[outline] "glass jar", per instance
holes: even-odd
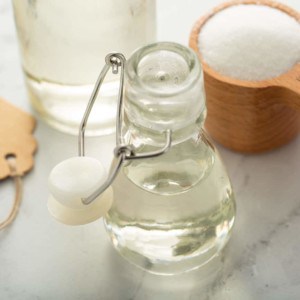
[[[71,0],[53,0],[49,1],[33,0],[13,0],[14,13],[21,53],[23,69],[29,97],[34,107],[45,121],[54,127],[68,133],[77,134],[82,115],[98,75],[99,66],[101,66],[103,57],[108,53],[116,50],[128,55],[135,49],[155,39],[155,0]],[[116,94],[118,83],[112,76],[107,79],[100,92],[101,101],[97,101],[90,117],[87,133],[91,135],[107,134],[114,131],[116,110]]]
[[[128,61],[125,72],[125,89],[124,93],[125,115],[125,127],[123,133],[127,143],[134,145],[137,153],[157,150],[165,144],[165,130],[172,130],[172,146],[168,152],[158,157],[130,161],[124,165],[113,183],[114,202],[105,219],[106,229],[116,249],[129,261],[153,273],[174,274],[194,269],[206,263],[219,253],[229,239],[235,218],[235,203],[230,181],[217,151],[202,128],[206,115],[205,98],[202,69],[197,57],[190,49],[174,43],[156,43],[137,50]]]

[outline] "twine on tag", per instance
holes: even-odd
[[[10,154],[6,156],[6,160],[10,171],[9,177],[10,177],[14,180],[15,190],[15,196],[13,205],[11,210],[7,217],[4,221],[0,222],[0,230],[4,229],[6,227],[12,223],[16,217],[19,209],[22,197],[22,176],[17,173],[17,171],[16,160],[15,155]]]

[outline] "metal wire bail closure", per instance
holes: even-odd
[[[92,93],[80,125],[78,141],[78,156],[85,156],[85,131],[88,119],[102,84],[109,69],[112,68],[112,74],[118,74],[121,67],[120,82],[117,105],[116,128],[116,146],[114,150],[114,159],[111,165],[110,173],[103,185],[93,192],[90,196],[81,199],[83,204],[87,205],[91,203],[110,186],[118,174],[125,160],[131,160],[149,158],[157,157],[165,153],[170,149],[172,142],[172,134],[171,130],[165,130],[166,140],[165,144],[160,150],[143,153],[136,153],[134,146],[126,144],[122,135],[123,117],[124,110],[123,99],[124,73],[126,60],[123,54],[119,53],[109,53],[105,59],[105,64],[97,80]]]

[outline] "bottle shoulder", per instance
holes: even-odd
[[[218,153],[205,133],[202,130],[198,136],[191,137],[183,142],[173,145],[168,152],[161,156],[149,159],[132,161],[122,168],[122,172],[131,182],[145,190],[156,194],[171,195],[185,192],[193,188],[200,182],[206,180],[207,177],[215,176],[228,177]],[[144,145],[138,149],[138,151],[145,152],[153,150],[153,146]]]

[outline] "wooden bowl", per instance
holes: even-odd
[[[209,19],[222,10],[231,6],[239,4],[257,4],[266,5],[280,10],[288,14],[300,22],[300,14],[285,5],[266,0],[261,1],[257,0],[247,0],[245,1],[236,1],[225,3],[215,8],[208,14],[199,19],[194,26],[190,35],[189,45],[198,54],[203,66],[207,101],[208,116],[205,125],[212,137],[224,146],[236,151],[254,153],[265,151],[278,147],[287,143],[297,136],[300,126],[300,63],[296,64],[291,70],[280,76],[269,80],[257,81],[246,81],[230,78],[220,74],[207,65],[203,60],[198,45],[198,37],[202,27]]]

